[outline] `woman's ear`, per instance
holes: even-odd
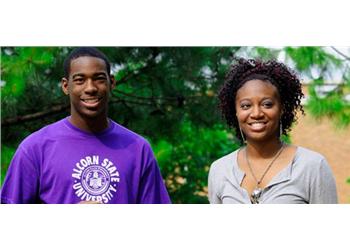
[[[281,106],[280,119],[282,117],[285,112],[285,108],[282,104]]]

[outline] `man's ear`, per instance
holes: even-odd
[[[110,90],[112,91],[116,86],[116,82],[114,76],[115,75],[110,75]]]
[[[69,95],[68,82],[68,81],[64,76],[61,81],[61,85],[62,91],[66,94],[64,95]]]

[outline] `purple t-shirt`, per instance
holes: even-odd
[[[92,134],[81,130],[72,125],[67,117],[57,122],[47,126],[29,136],[20,144],[10,165],[1,192],[1,203],[51,203],[55,204],[76,203],[83,201],[97,201],[103,203],[171,203],[155,158],[149,144],[144,138],[112,121],[107,129],[97,134]]]

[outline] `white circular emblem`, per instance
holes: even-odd
[[[110,175],[108,171],[104,168],[100,166],[96,165],[92,166],[90,166],[84,169],[81,180],[82,185],[87,192],[92,195],[100,195],[106,192],[110,184]]]
[[[73,188],[76,196],[80,198],[80,200],[90,201],[94,201],[100,203],[109,203],[113,198],[117,190],[118,184],[120,180],[120,175],[118,170],[115,164],[107,158],[100,160],[100,157],[97,155],[89,155],[79,160],[74,166],[72,176],[74,180]]]

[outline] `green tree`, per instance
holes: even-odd
[[[309,99],[306,107],[315,118],[330,117],[338,127],[348,127],[350,124],[350,68],[350,58],[349,58],[335,48],[331,48],[327,51],[322,47],[306,47],[294,48],[288,47],[284,49],[286,53],[295,63],[295,68],[309,78]],[[334,82],[334,78],[339,78],[338,82]],[[325,87],[329,87],[328,91]]]

